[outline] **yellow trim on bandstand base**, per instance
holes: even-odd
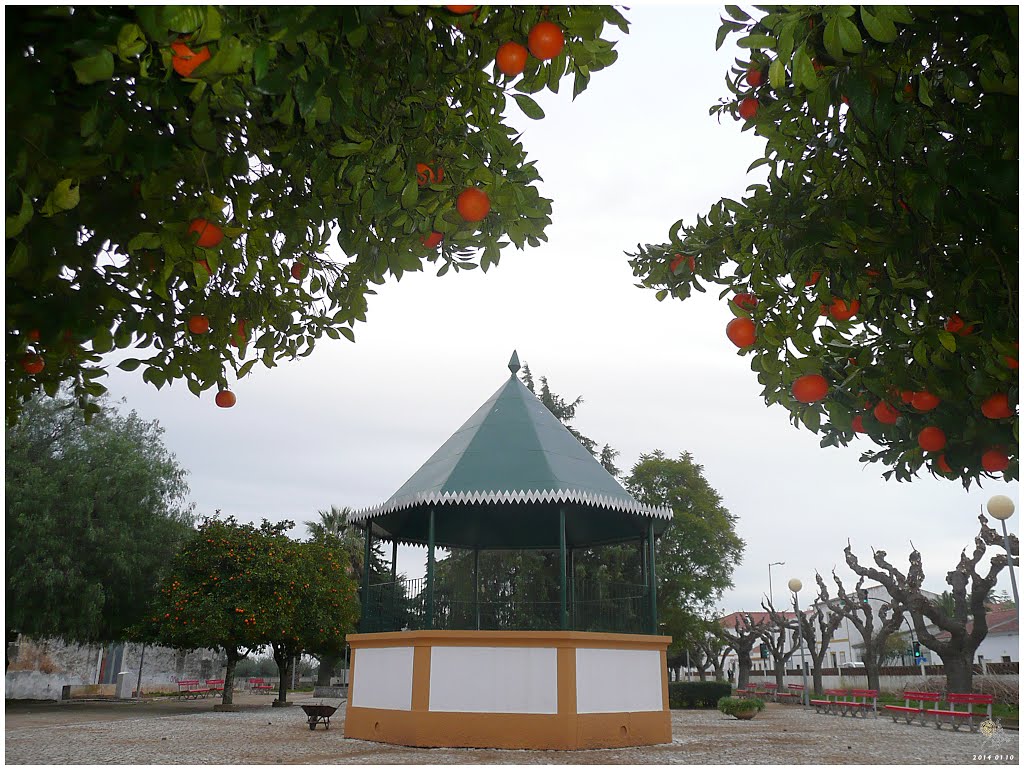
[[[352,705],[352,694],[358,685],[358,664],[353,663],[349,704],[346,713],[345,736],[349,738],[420,747],[454,747],[563,750],[630,747],[671,742],[671,721],[668,706],[668,677],[665,657],[671,638],[664,636],[558,631],[413,631],[348,635],[348,640],[355,654],[359,649],[413,647],[411,710],[358,707]],[[557,657],[557,714],[430,711],[430,664],[432,647],[466,647],[533,648],[555,648]],[[577,713],[576,651],[583,648],[617,650],[651,650],[660,652],[661,711]]]

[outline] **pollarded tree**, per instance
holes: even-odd
[[[184,378],[194,393],[228,385],[228,371],[241,378],[256,364],[307,355],[322,336],[353,339],[375,285],[433,263],[442,272],[495,265],[504,246],[539,245],[552,209],[535,184],[541,178],[505,114],[513,100],[528,118],[544,117],[530,93],[558,89],[564,75],[572,74],[574,96],[585,90],[591,74],[615,62],[614,44],[600,37],[607,22],[626,30],[627,21],[609,6],[480,6],[471,12],[426,6],[27,6],[8,9],[6,212],[7,414],[41,386],[52,395],[61,382],[72,381],[81,400],[102,393],[103,353],[136,345],[147,355],[118,364],[158,387]]]
[[[766,141],[765,152],[750,168],[767,167],[767,182],[753,184],[743,200],[722,199],[692,225],[673,224],[668,244],[641,246],[631,260],[635,275],[661,298],[683,298],[718,283],[735,317],[726,332],[759,377],[766,404],[783,404],[795,423],[822,435],[822,447],[870,441],[860,460],[888,466],[884,477],[911,480],[922,468],[968,485],[984,476],[1018,479],[1017,359],[1019,293],[1017,19],[1016,6],[771,6],[753,19],[733,5],[719,32],[718,45],[732,33],[751,56],[737,61],[726,79],[731,96],[711,109],[712,114],[737,116]]]
[[[774,672],[778,691],[783,691],[785,684],[784,680],[786,663],[791,659],[798,650],[799,624],[796,618],[789,618],[776,610],[770,600],[766,600],[761,603],[773,623],[763,634],[762,639],[767,645],[774,663]]]
[[[943,660],[949,692],[971,692],[975,652],[988,633],[986,599],[997,582],[999,572],[1012,561],[1011,568],[1019,563],[1019,541],[1015,535],[1009,535],[1011,556],[1005,553],[1001,536],[990,527],[983,513],[979,518],[981,529],[975,540],[975,549],[970,556],[964,549],[955,569],[947,573],[946,582],[950,585],[953,611],[948,613],[941,603],[929,600],[921,591],[924,572],[920,553],[915,548],[910,554],[908,571],[904,574],[886,560],[886,551],[874,551],[873,558],[877,568],[861,565],[849,546],[845,549],[847,565],[863,579],[868,577],[882,584],[894,600],[904,606],[909,613],[921,644],[933,651]],[[987,572],[979,573],[977,568],[989,546],[995,546],[999,552],[991,558]]]
[[[751,652],[754,644],[759,643],[766,632],[772,626],[772,621],[766,616],[755,620],[750,613],[741,612],[736,613],[731,631],[725,624],[725,619],[720,620],[721,635],[736,654],[738,659],[737,688],[742,689],[747,688],[749,681],[749,675],[752,668]]]
[[[112,405],[100,401],[100,414],[88,424],[69,398],[34,398],[25,404],[24,419],[7,427],[5,435],[5,491],[6,629],[9,640],[14,631],[37,637],[56,637],[81,642],[122,640],[125,629],[138,622],[157,589],[158,579],[178,547],[191,533],[192,517],[185,472],[163,444],[160,424],[142,420],[134,411],[124,416]]]
[[[825,603],[831,613],[848,618],[861,635],[863,647],[862,656],[869,689],[880,689],[880,668],[885,658],[889,638],[898,632],[908,605],[899,597],[890,591],[890,601],[880,602],[877,611],[877,628],[876,623],[876,612],[863,586],[866,575],[852,567],[850,560],[852,553],[849,544],[845,550],[847,563],[859,577],[853,596],[847,592],[841,579],[833,571],[833,579],[837,587],[837,598],[825,598]],[[818,576],[820,596],[827,596],[824,584]]]
[[[798,627],[806,645],[811,662],[812,684],[815,694],[821,694],[823,690],[822,667],[830,643],[836,631],[842,623],[844,614],[829,606],[829,593],[820,575],[816,573],[815,577],[819,590],[818,597],[809,609],[796,613],[796,606],[794,601],[795,618],[793,628]]]

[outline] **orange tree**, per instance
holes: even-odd
[[[356,583],[347,573],[348,562],[343,549],[324,538],[307,542],[290,542],[276,546],[271,561],[279,564],[278,579],[273,586],[274,611],[265,614],[267,634],[279,672],[279,700],[285,703],[292,661],[303,652],[313,653],[323,659],[344,655],[346,633],[353,631],[359,615]]]
[[[81,406],[92,413],[90,398],[103,393],[104,354],[136,345],[143,352],[117,364],[157,387],[183,378],[194,393],[228,389],[228,376],[243,377],[255,364],[308,355],[323,336],[352,339],[376,284],[432,264],[439,274],[497,264],[503,246],[539,245],[550,222],[551,202],[538,193],[539,174],[504,114],[513,100],[531,120],[544,117],[530,93],[558,89],[564,75],[573,75],[573,97],[585,89],[592,73],[614,62],[617,54],[601,34],[607,22],[626,30],[627,22],[611,7],[286,6],[17,7],[7,12],[6,279],[7,414],[40,386],[52,396],[61,382],[72,381]],[[531,47],[512,68],[494,63],[498,47],[509,42]],[[217,405],[232,406],[235,398],[219,392]]]
[[[693,224],[674,223],[668,244],[640,246],[630,261],[642,286],[681,300],[716,283],[749,334],[728,333],[762,383],[765,402],[787,407],[794,423],[820,434],[822,447],[870,441],[860,460],[888,466],[882,475],[908,481],[923,469],[968,485],[984,476],[1018,479],[1018,182],[1017,7],[789,6],[758,10],[756,19],[729,5],[717,42],[733,34],[748,53],[726,76],[731,96],[710,110],[713,115],[736,117],[766,140],[764,155],[750,165],[767,169],[767,182],[750,186],[743,200],[722,199]]]
[[[270,630],[284,611],[274,594],[285,578],[284,556],[291,544],[285,533],[292,523],[271,524],[265,521],[259,526],[238,523],[232,516],[222,520],[211,518],[202,520],[193,536],[175,557],[142,633],[147,640],[182,649],[210,648],[222,650],[227,658],[223,703],[232,704],[234,671],[237,662],[268,643]]]

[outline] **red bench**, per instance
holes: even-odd
[[[252,691],[255,692],[271,692],[274,686],[269,682],[265,682],[263,678],[249,678],[248,682]]]
[[[766,683],[761,685],[762,689],[758,694],[763,694],[768,697],[777,702],[777,691],[778,685],[775,683]]]
[[[846,702],[846,713],[855,717],[859,715],[866,717],[870,711],[877,718],[878,714],[877,707],[877,701],[878,691],[866,689],[854,689],[849,693],[854,700]]]
[[[803,685],[788,685],[788,691],[777,691],[775,695],[777,702],[784,703],[789,703],[802,701],[803,693]]]
[[[898,722],[899,718],[903,718],[907,724],[911,724],[915,718],[920,717],[923,724],[926,709],[924,704],[934,704],[934,709],[937,709],[941,701],[941,694],[934,692],[912,691],[904,691],[905,706],[885,705],[884,709],[889,712],[895,722]],[[919,704],[915,707],[910,705],[911,701],[915,701]]]
[[[197,699],[200,697],[206,697],[210,691],[208,687],[201,687],[197,678],[190,680],[180,680],[177,682],[178,688],[178,695],[179,699]]]
[[[941,729],[942,719],[948,720],[955,730],[958,730],[961,723],[967,723],[971,732],[976,731],[975,718],[979,718],[979,725],[982,718],[992,720],[992,705],[994,701],[994,696],[989,694],[961,693],[950,693],[945,696],[945,701],[949,709],[925,709],[925,715],[935,715],[937,729]],[[976,705],[986,706],[986,711],[981,713],[974,711]],[[957,705],[964,706],[964,711],[955,709]]]
[[[221,679],[206,679],[204,685],[208,688],[209,692],[214,694],[223,693],[225,680]]]
[[[825,699],[811,699],[810,704],[814,706],[817,713],[845,715],[849,702],[846,700],[848,696],[848,692],[843,689],[824,689]]]

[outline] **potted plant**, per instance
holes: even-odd
[[[738,719],[748,720],[753,718],[757,713],[764,709],[765,705],[761,699],[752,697],[737,697],[730,696],[721,698],[718,702],[718,709],[724,714],[733,716]]]

